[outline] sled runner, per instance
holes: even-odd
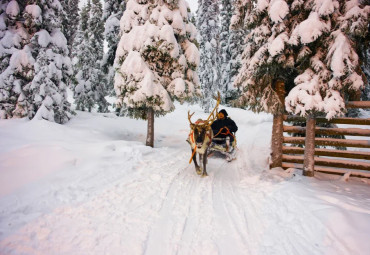
[[[209,150],[209,156],[211,156],[215,153],[213,152],[218,152],[221,154],[226,156],[226,160],[229,162],[235,159],[236,159],[237,148],[236,145],[236,138],[231,144],[230,141],[230,137],[222,138],[213,137],[212,142],[210,145]]]

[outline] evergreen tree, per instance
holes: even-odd
[[[108,112],[108,103],[105,98],[107,91],[105,87],[106,80],[100,67],[103,55],[103,47],[104,39],[103,35],[104,29],[104,25],[102,19],[102,6],[99,0],[88,1],[87,6],[84,6],[81,12],[81,20],[75,44],[78,44],[76,48],[76,58],[78,59],[75,65],[75,81],[76,85],[74,89],[74,96],[77,106],[77,110],[86,110],[91,111],[95,104],[97,104],[99,112]]]
[[[203,98],[201,103],[206,113],[211,108],[212,96],[215,91],[219,90],[221,74],[220,65],[220,44],[219,9],[218,0],[201,0],[198,2],[197,19],[197,28],[199,32],[200,55],[199,74],[203,94]]]
[[[232,13],[232,7],[231,0],[222,0],[221,3],[220,19],[221,23],[220,36],[220,47],[221,77],[220,88],[224,95],[228,89],[228,87],[230,80],[230,74],[229,65],[231,58],[231,54],[229,46],[230,34],[230,24]]]
[[[94,95],[96,103],[98,107],[98,112],[108,112],[108,108],[109,104],[104,97],[108,94],[106,82],[107,84],[106,78],[104,74],[101,69],[101,65],[104,54],[104,31],[103,12],[102,5],[100,0],[92,0],[92,4],[89,22],[90,37],[89,41],[92,45],[90,47],[92,51],[91,54],[94,62],[96,63],[93,67],[91,79],[91,83],[95,91]]]
[[[222,0],[221,3],[222,7],[220,12],[221,18],[220,48],[221,56],[220,60],[221,62],[221,75],[220,90],[222,91],[223,99],[223,103],[228,103],[231,99],[235,99],[237,92],[233,86],[234,79],[238,73],[241,66],[241,55],[243,50],[245,33],[243,29],[232,30],[230,29],[232,13],[233,13],[233,0]]]
[[[69,52],[69,56],[72,57],[73,45],[74,40],[78,29],[79,19],[79,10],[78,6],[79,4],[79,0],[63,0],[61,2],[63,9],[62,31],[65,36],[67,40],[68,48]]]
[[[31,118],[35,116],[59,123],[65,123],[70,117],[71,113],[67,99],[65,82],[70,74],[70,60],[68,56],[67,42],[61,30],[61,18],[62,6],[58,0],[22,1],[1,1],[0,35],[1,41],[0,45],[1,63],[0,86],[0,118],[27,117]]]
[[[33,65],[35,61],[31,53],[31,48],[27,45],[29,42],[31,29],[26,29],[23,14],[28,1],[2,0],[0,3],[0,118],[5,119],[15,117],[24,117],[28,116],[30,107],[29,88],[34,74]],[[39,26],[40,20],[37,18],[31,20]]]
[[[154,146],[154,116],[164,115],[174,109],[173,100],[183,101],[188,100],[199,94],[199,83],[196,69],[199,63],[199,53],[195,44],[196,28],[189,20],[190,14],[185,0],[156,1],[129,0],[121,22],[122,36],[118,45],[115,63],[117,70],[115,78],[115,89],[118,97],[117,106],[122,108],[121,113],[126,112],[129,116],[148,120],[148,132],[146,145]]]
[[[105,0],[103,14],[103,19],[105,23],[105,28],[104,35],[107,42],[108,47],[107,51],[104,55],[102,63],[102,67],[104,72],[107,77],[107,88],[110,94],[114,95],[114,77],[115,71],[113,67],[115,56],[116,51],[119,40],[120,24],[120,20],[126,7],[124,0]]]
[[[89,36],[88,35],[88,22],[91,5],[90,0],[88,2],[82,9],[80,15],[80,19],[79,28],[77,32],[76,37],[74,41],[73,49],[75,49],[72,54],[74,59],[73,64],[74,62],[74,77],[73,81],[75,85],[74,90],[74,97],[76,105],[77,110],[84,110],[87,108],[90,112],[95,102],[92,99],[92,94],[90,97],[89,95],[91,88],[91,86],[85,82],[87,80],[92,63],[90,61],[90,52],[87,46]]]
[[[368,32],[368,24],[369,20],[370,6],[364,7],[360,5],[358,1],[338,1],[336,5],[333,1],[328,7],[327,3],[307,4],[295,6],[296,11],[303,7],[307,11],[305,19],[299,16],[301,22],[293,31],[291,40],[291,44],[303,51],[306,44],[310,44],[311,53],[304,54],[303,58],[297,61],[302,67],[302,72],[295,80],[296,85],[290,92],[287,98],[287,110],[296,114],[304,115],[317,112],[323,112],[328,119],[344,113],[344,101],[347,95],[358,92],[364,85],[362,74],[360,67],[361,62],[357,53],[360,46],[366,37]],[[313,24],[311,23],[316,22],[315,27],[321,30],[318,34],[314,30],[308,37],[300,31]],[[313,106],[312,101],[316,101]]]
[[[289,47],[285,47],[288,36],[290,33],[289,23],[294,21],[287,18],[289,7],[285,1],[273,1],[269,2],[251,1],[245,1],[237,0],[235,6],[234,14],[231,21],[233,29],[246,29],[251,31],[245,38],[246,43],[242,57],[242,66],[239,73],[233,84],[240,89],[242,94],[238,101],[238,105],[243,106],[247,106],[252,110],[256,112],[264,111],[273,113],[283,109],[276,94],[272,85],[273,81],[278,78],[285,80],[286,85],[290,85],[292,79],[296,75],[294,65],[294,51]],[[274,3],[278,4],[274,8],[270,7]],[[281,47],[272,47],[276,45]]]
[[[58,123],[66,123],[71,117],[70,103],[67,101],[66,82],[72,73],[70,59],[68,55],[68,48],[67,41],[64,35],[61,31],[62,25],[62,14],[63,8],[58,0],[41,0],[38,5],[27,5],[25,13],[34,18],[38,18],[36,13],[40,14],[42,22],[37,32],[33,36],[31,40],[32,54],[35,59],[35,63],[34,68],[35,72],[30,89],[32,101],[32,110],[29,114],[32,118],[35,114],[38,119],[45,119],[50,121],[54,121]]]
[[[246,37],[247,44],[243,54],[243,65],[235,83],[243,89],[243,94],[240,100],[241,104],[248,105],[255,111],[277,112],[283,109],[271,84],[274,80],[279,78],[285,80],[289,94],[286,99],[286,109],[290,112],[304,116],[311,113],[322,113],[329,119],[344,112],[344,99],[341,94],[346,94],[351,90],[356,91],[363,86],[358,58],[354,46],[357,39],[366,37],[369,7],[362,8],[357,1],[316,1],[312,0],[304,1],[290,1],[276,0],[274,1],[238,1],[236,7],[236,13],[232,23],[236,26],[246,24],[247,27],[252,29],[250,34]]]

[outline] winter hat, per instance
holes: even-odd
[[[225,109],[223,109],[218,112],[221,113],[226,117],[228,116],[228,114]]]

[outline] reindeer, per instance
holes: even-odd
[[[188,119],[190,123],[190,131],[189,136],[187,140],[191,146],[192,154],[190,159],[189,164],[193,161],[196,169],[196,173],[202,177],[208,176],[206,169],[207,159],[210,144],[212,143],[213,133],[211,126],[216,118],[217,114],[217,109],[220,102],[220,96],[218,92],[217,103],[215,107],[207,119],[207,120],[198,119],[194,124],[191,120],[191,118],[195,113],[190,114],[190,111],[188,111]],[[200,166],[198,165],[196,157],[198,153]]]

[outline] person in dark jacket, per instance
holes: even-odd
[[[223,138],[230,137],[230,142],[232,143],[234,139],[234,134],[238,129],[238,128],[234,121],[228,117],[228,113],[225,111],[227,110],[221,109],[217,115],[217,120],[216,120],[212,123],[211,127],[213,131],[215,139],[216,138]],[[215,142],[218,143],[220,142]]]

